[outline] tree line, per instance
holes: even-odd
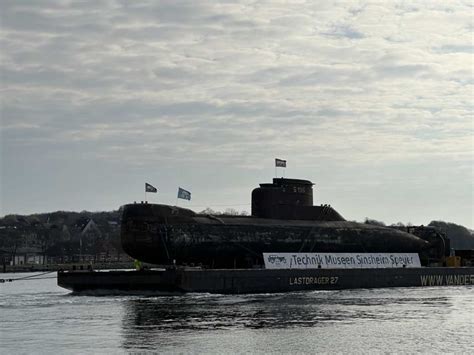
[[[463,226],[453,223],[442,221],[431,221],[426,227],[433,227],[444,233],[450,240],[451,248],[456,249],[474,249],[474,232]],[[381,226],[387,226],[384,222],[373,219],[366,218],[364,223],[369,224]],[[392,224],[388,227],[394,227],[398,228],[403,227],[409,227],[413,225],[410,223],[405,224],[401,222],[397,222],[399,223]]]
[[[8,215],[0,219],[0,257],[14,264],[20,255],[42,255],[41,263],[54,263],[88,261],[109,261],[115,258],[119,259],[123,253],[120,242],[120,211],[102,212],[76,212],[58,211],[51,213],[35,214],[26,216],[20,215]]]

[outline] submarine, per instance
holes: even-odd
[[[74,292],[119,292],[171,294],[198,292],[225,294],[291,292],[295,291],[427,286],[455,286],[474,285],[474,267],[451,262],[449,238],[435,229],[424,227],[401,229],[347,221],[331,205],[313,205],[313,183],[306,179],[274,178],[271,183],[262,183],[251,192],[251,216],[239,216],[200,214],[185,208],[161,204],[135,203],[122,206],[121,239],[123,250],[133,258],[154,265],[153,267],[124,270],[97,271],[93,268],[58,272],[58,285]]]
[[[149,263],[163,265],[198,265],[207,268],[248,268],[263,266],[263,253],[310,253],[315,252],[338,253],[377,253],[386,252],[423,253],[434,247],[439,253],[443,253],[435,239],[435,244],[407,232],[386,227],[347,221],[330,205],[313,205],[313,182],[306,180],[283,178],[274,178],[272,183],[263,183],[252,191],[251,216],[208,215],[200,214],[181,207],[146,203],[125,205],[123,209],[121,236],[123,250],[133,258]]]

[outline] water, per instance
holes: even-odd
[[[303,292],[280,294],[248,295],[225,295],[191,294],[182,296],[132,295],[112,295],[106,296],[88,295],[76,296],[58,287],[54,278],[0,284],[0,354],[35,353],[118,353],[145,352],[206,354],[211,353],[326,353],[342,352],[359,353],[454,352],[474,353],[474,287],[407,288],[389,289]],[[12,278],[23,277],[32,274],[0,274],[0,278]]]

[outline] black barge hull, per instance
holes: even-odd
[[[229,270],[219,269],[202,270],[198,269],[150,270],[140,271],[72,271],[58,272],[58,285],[75,292],[103,290],[114,291],[147,291],[169,293],[179,293],[196,292],[226,294],[290,292],[308,290],[327,290],[367,288],[407,287],[424,286],[428,287],[437,286],[449,286],[474,285],[474,267],[448,268],[444,267],[423,267],[421,268],[372,269],[326,269],[292,270],[244,269]]]

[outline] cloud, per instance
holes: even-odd
[[[463,53],[472,54],[474,50],[474,46],[471,44],[472,45],[463,44],[457,45],[454,44],[450,45],[443,45],[440,47],[436,49],[438,51],[442,53]]]
[[[330,30],[332,31],[324,33],[325,35],[345,38],[352,39],[360,39],[365,37],[362,33],[348,25],[344,24],[342,25],[335,26]]]
[[[17,182],[11,177],[22,173],[14,158],[19,154],[53,168],[73,158],[87,161],[92,165],[106,163],[136,171],[136,166],[168,164],[169,169],[178,169],[182,160],[196,164],[215,161],[244,169],[253,168],[277,154],[293,159],[295,166],[316,166],[322,158],[326,164],[336,161],[346,166],[367,165],[374,161],[400,162],[424,160],[436,164],[453,156],[472,159],[472,43],[471,7],[463,2],[356,3],[319,2],[223,2],[211,3],[180,1],[158,2],[151,1],[129,2],[112,1],[1,2],[1,8],[2,142],[3,168],[12,172],[5,181],[4,191],[13,188]]]

